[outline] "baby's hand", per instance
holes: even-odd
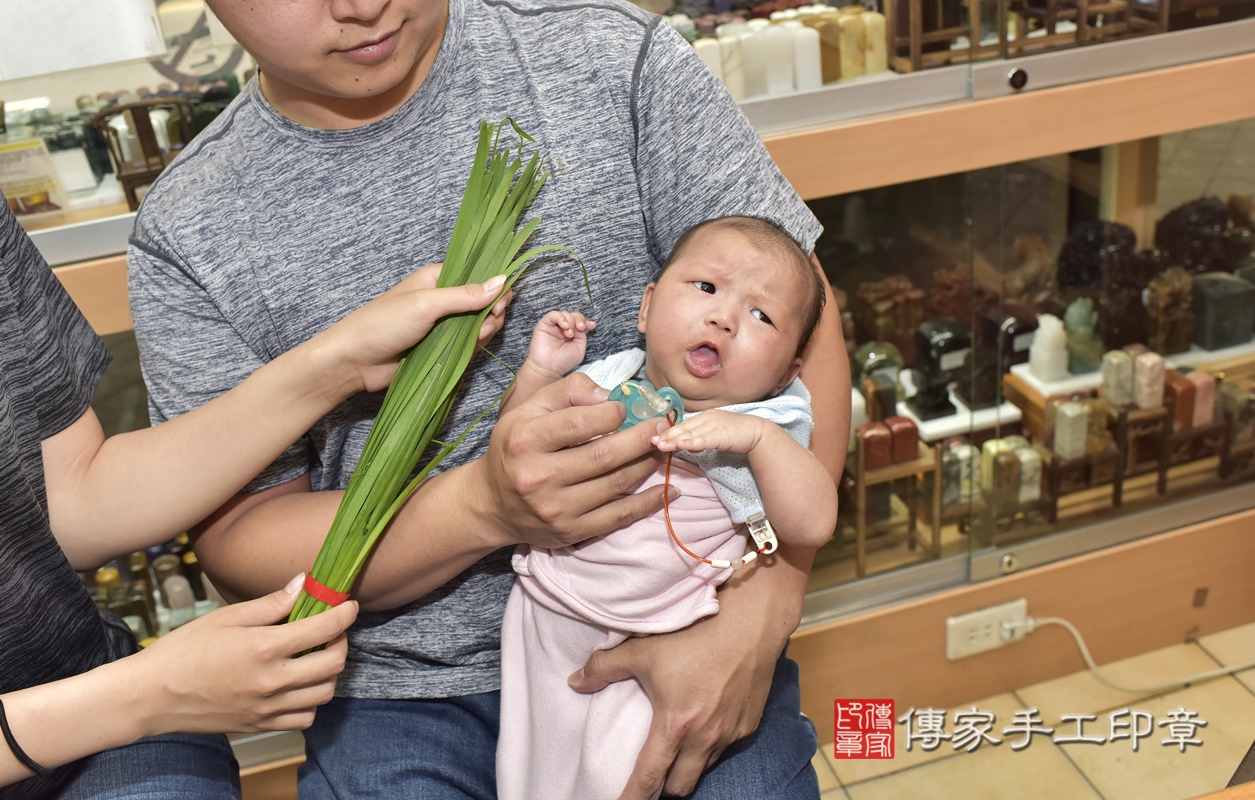
[[[652,439],[653,444],[662,452],[685,450],[692,452],[715,450],[729,452],[748,453],[759,443],[764,425],[772,424],[761,418],[751,415],[712,409],[688,418]]]
[[[583,361],[586,349],[587,333],[595,329],[596,323],[578,312],[559,311],[555,310],[547,313],[535,326],[527,358],[533,367],[553,378],[560,378]]]

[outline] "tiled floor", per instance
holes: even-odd
[[[983,741],[975,750],[956,750],[949,741],[926,753],[916,741],[910,753],[904,750],[905,726],[897,725],[894,760],[835,760],[832,743],[822,747],[814,762],[820,777],[823,800],[952,800],[1003,800],[1186,800],[1223,789],[1255,739],[1255,668],[1164,692],[1129,693],[1110,688],[1085,671],[947,709],[945,733],[957,733],[953,714],[973,708],[996,715],[990,734],[1003,741],[995,746]],[[1130,686],[1149,686],[1222,667],[1255,662],[1255,623],[1104,666],[1110,680]],[[1161,744],[1173,735],[1169,715],[1182,709],[1207,722],[1192,731],[1199,745]],[[1042,726],[1055,728],[1053,734],[1034,734],[1027,748],[1012,749],[1026,738],[1024,732],[1004,732],[1021,712],[1036,708]],[[1082,724],[1081,737],[1107,739],[1105,743],[1058,743],[1054,740],[1077,736],[1079,715],[1094,715]],[[1127,733],[1133,727],[1152,730],[1134,751]],[[1191,738],[1188,729],[1175,738]]]

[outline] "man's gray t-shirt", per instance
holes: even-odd
[[[331,325],[423,264],[442,260],[473,158],[479,121],[511,117],[537,141],[553,173],[525,218],[543,217],[532,243],[569,245],[588,267],[593,296],[589,301],[577,263],[562,255],[536,262],[516,287],[506,326],[491,345],[497,356],[515,368],[522,362],[535,321],[552,308],[579,310],[600,324],[589,342],[589,360],[639,344],[634,322],[642,293],[681,232],[704,219],[735,214],[772,218],[810,250],[821,228],[770,160],[759,138],[689,45],[656,16],[615,0],[582,3],[535,0],[452,0],[445,37],[432,72],[415,95],[390,117],[362,128],[334,131],[308,129],[281,116],[264,98],[256,81],[165,171],[141,206],[129,250],[131,303],[154,423],[178,416],[225,392],[262,364]],[[513,578],[507,549],[486,558],[435,593],[388,613],[363,613],[351,633],[350,661],[338,685],[340,695],[376,698],[455,697],[499,688],[499,624]],[[253,492],[309,474],[314,490],[342,489],[356,464],[383,393],[357,396],[333,411],[249,486]],[[453,437],[508,386],[511,373],[481,353],[472,363],[443,438]],[[491,428],[488,418],[445,463],[446,469],[483,455]]]

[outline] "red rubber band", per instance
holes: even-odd
[[[307,574],[303,587],[306,593],[317,600],[333,607],[340,605],[348,599],[350,594],[334,590],[317,581],[311,574]]]

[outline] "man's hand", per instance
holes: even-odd
[[[637,678],[654,705],[651,727],[620,800],[648,800],[662,787],[666,795],[686,796],[691,793],[705,770],[716,762],[726,747],[756,730],[769,693],[777,660],[787,633],[771,643],[750,634],[736,616],[722,612],[681,631],[658,636],[631,638],[613,649],[594,652],[582,671],[569,679],[574,690],[595,693],[610,682]]]
[[[475,483],[484,494],[476,505],[492,528],[511,542],[522,542],[548,548],[562,547],[620,528],[661,508],[663,486],[636,494],[635,489],[660,465],[650,440],[669,424],[662,420],[649,420],[623,432],[612,433],[625,418],[622,404],[605,402],[608,394],[584,374],[574,374],[543,388],[517,407],[502,415],[494,429],[486,455],[468,467],[480,471]]]

